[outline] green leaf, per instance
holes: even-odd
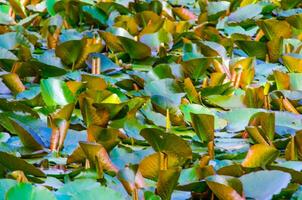
[[[73,181],[66,184],[62,187],[56,192],[58,199],[65,199],[66,196],[70,198],[75,200],[88,199],[97,199],[101,197],[102,199],[106,200],[110,200],[114,199],[118,200],[122,200],[124,199],[120,193],[115,191],[111,189],[100,185],[100,183],[95,180],[91,179],[79,179],[74,181]]]
[[[282,0],[281,3],[281,5],[283,9],[289,9],[293,8],[300,3],[300,0]]]
[[[109,114],[107,110],[103,109],[101,113],[98,113],[96,108],[92,106],[93,102],[93,99],[83,96],[83,99],[81,95],[79,99],[80,107],[83,119],[87,126],[89,126],[93,124],[96,125],[104,126],[109,120],[108,114],[109,116]]]
[[[140,35],[149,34],[151,34],[157,32],[163,26],[164,20],[159,16],[155,13],[151,11],[143,11],[141,12],[136,14],[135,17],[136,22],[143,27],[143,29],[140,33]]]
[[[275,170],[269,171],[265,170],[263,171],[254,172],[241,176],[240,180],[242,183],[245,196],[249,198],[265,200],[271,199],[274,194],[277,194],[281,192],[281,189],[286,188],[289,183],[291,179],[291,177],[289,173],[287,173]]]
[[[282,90],[289,89],[289,83],[290,85],[289,81],[290,81],[288,74],[286,74],[286,73],[275,70],[274,72],[273,72],[277,87],[278,90]]]
[[[144,196],[145,200],[161,200],[161,198],[157,195],[150,191],[146,191],[145,193],[144,191]]]
[[[26,174],[28,174],[40,177],[45,177],[46,175],[39,169],[23,160],[22,159],[15,156],[2,151],[0,151],[0,164],[8,169],[12,171],[19,170],[23,171]]]
[[[143,177],[155,180],[157,180],[161,169],[161,165],[160,160],[162,155],[161,154],[163,153],[157,152],[143,158],[140,163],[139,166],[138,170],[140,171]],[[167,156],[167,169],[179,166],[183,163],[182,162],[177,155],[177,154],[169,152],[167,152],[163,154],[166,156]]]
[[[286,20],[289,24],[298,29],[301,29],[302,27],[302,21],[301,23],[302,18],[302,14],[295,14],[297,15],[293,15],[286,18]]]
[[[247,106],[244,103],[244,96],[242,95],[231,95],[233,96],[227,95],[210,95],[212,96],[208,96],[207,99],[209,103],[214,105],[217,106],[227,109],[236,110],[234,109],[239,109],[239,108],[243,109]]]
[[[158,65],[150,71],[148,73],[148,77],[149,75],[152,79],[156,80],[157,79],[174,78],[173,74],[172,73],[171,66],[166,64],[160,64]]]
[[[23,18],[25,18],[27,16],[25,8],[22,1],[18,0],[9,0],[9,2],[14,11],[15,12],[17,12],[15,13]]]
[[[188,76],[192,79],[196,81],[202,77],[208,68],[211,62],[211,59],[209,58],[195,58],[190,60],[182,62],[181,65],[185,73]]]
[[[262,11],[262,6],[258,4],[251,4],[243,7],[239,7],[236,11],[231,13],[228,19],[229,22],[240,22],[245,21],[245,20],[254,18],[258,16],[259,16]]]
[[[196,89],[193,84],[190,78],[186,78],[184,81],[184,89],[187,94],[187,95],[189,99],[192,103],[198,103],[196,104],[200,103],[200,96],[197,92]]]
[[[34,150],[40,150],[47,146],[47,144],[43,140],[39,134],[29,126],[17,120],[17,119],[2,117],[1,115],[0,117],[2,120],[2,126],[7,128],[11,133],[18,135],[23,145],[28,148]]]
[[[19,183],[13,187],[7,192],[6,197],[7,200],[14,200],[22,198],[22,199],[27,200],[41,200],[39,199],[48,200],[54,200],[56,199],[53,193],[52,193],[47,189],[41,186],[35,187],[32,185],[28,183]]]
[[[35,111],[30,107],[22,102],[18,101],[9,101],[6,99],[4,99],[0,98],[0,110],[2,110],[4,112],[18,112],[22,113],[26,115],[30,115],[35,118],[38,118],[39,116],[37,112]],[[17,96],[22,94],[24,92],[20,93]],[[26,91],[27,90],[23,91],[26,92]]]
[[[302,73],[302,57],[301,55],[293,54],[290,54],[282,56],[282,59],[284,64],[288,70],[289,72],[296,73]]]
[[[291,178],[291,182],[295,183],[302,184],[302,174],[300,170],[301,169],[299,165],[300,163],[300,161],[286,161],[282,163],[280,163],[273,165],[268,166],[268,169],[271,170],[277,170],[291,174],[292,180]]]
[[[120,141],[118,137],[119,133],[119,130],[111,128],[104,128],[97,126],[96,126],[93,125],[88,127],[87,132],[89,136],[93,136],[93,137],[96,141],[97,142],[103,145],[106,150],[109,151],[113,149]]]
[[[176,7],[172,9],[173,13],[177,16],[182,20],[196,20],[197,17],[196,17],[194,13],[193,13],[189,10],[185,8],[181,7]]]
[[[5,59],[14,60],[18,60],[18,59],[13,53],[8,50],[4,48],[1,48],[0,46],[0,59]]]
[[[265,136],[266,137],[270,140],[272,141],[274,140],[275,130],[275,113],[271,112],[260,112],[253,115],[250,120],[249,125],[258,126],[256,127],[261,128],[261,130]]]
[[[185,185],[190,184],[190,183],[199,181],[199,180],[201,177],[201,168],[198,166],[192,166],[194,167],[184,169],[182,170],[179,178],[179,185]]]
[[[10,134],[9,134],[5,132],[0,132],[0,142],[7,142],[10,137]]]
[[[276,148],[262,144],[256,144],[252,146],[251,146],[247,154],[247,155],[242,163],[242,166],[245,167],[249,168],[264,167],[272,162],[278,157],[279,153],[279,152]]]
[[[99,186],[101,187],[94,188],[84,191],[80,192],[82,193],[77,192],[72,194],[72,199],[76,200],[89,199],[97,199],[101,197],[102,199],[107,200],[113,200],[111,199],[118,200],[125,200],[124,196],[119,192],[104,186]]]
[[[153,148],[156,151],[163,151],[172,152],[183,158],[191,158],[192,156],[192,151],[190,147],[187,142],[180,137],[176,135],[169,133],[167,133],[159,129],[153,128],[146,128],[141,130],[140,135],[142,135]],[[180,152],[179,149],[183,149]]]
[[[98,21],[103,24],[106,24],[107,20],[107,16],[106,13],[102,10],[98,8],[91,6],[83,6],[82,9],[83,11],[88,13],[90,16]]]
[[[55,78],[50,78],[48,79],[42,79],[41,82],[41,93],[44,101],[46,105],[50,107],[60,105],[62,106],[68,104],[72,103],[75,101],[74,97],[72,93],[67,86],[65,82]]]
[[[46,6],[48,13],[52,15],[53,17],[56,13],[54,7],[55,3],[60,0],[46,0]]]
[[[140,42],[138,42],[134,40],[124,37],[120,36],[118,36],[118,38],[120,41],[122,45],[125,50],[130,56],[132,59],[136,59],[139,60],[147,58],[151,56],[151,48],[146,45]]]
[[[14,19],[10,16],[9,15],[2,12],[0,12],[0,24],[10,25],[15,23]]]
[[[221,12],[226,11],[228,10],[230,6],[230,2],[226,1],[220,1],[218,2],[208,2],[207,9],[208,15],[211,16],[211,15],[215,15]]]
[[[237,109],[233,109],[227,112],[220,113],[219,116],[224,119],[228,121],[228,123],[227,130],[230,132],[236,132],[244,130],[245,128],[248,124],[251,117],[255,114],[259,112],[264,111],[263,109],[246,108],[242,109],[236,108]]]
[[[249,135],[256,144],[262,144],[269,145],[268,140],[267,142],[267,138],[262,135],[261,134],[258,128],[253,126],[248,126],[246,127],[246,131],[247,131]]]
[[[177,184],[178,179],[180,175],[181,169],[180,167],[174,167],[176,168],[172,168],[165,170],[160,170],[157,184],[157,192],[160,197],[164,200],[170,200],[171,198],[172,193]]]
[[[192,122],[191,113],[198,114],[203,114],[214,115],[215,119],[214,120],[214,128],[215,130],[219,130],[225,128],[227,124],[227,121],[219,117],[218,116],[215,112],[215,110],[210,109],[204,106],[197,104],[182,104],[180,107],[180,108],[184,115],[184,119],[189,122]]]
[[[266,56],[268,53],[267,47],[265,43],[256,41],[249,41],[239,40],[235,42],[241,50],[242,49],[246,54],[247,52],[248,56],[253,57],[253,56],[259,59],[265,60]]]
[[[102,43],[96,39],[94,38],[84,38],[80,40],[70,40],[62,43],[56,47],[55,51],[56,57],[57,55],[60,59],[61,57],[62,62],[72,69],[72,70],[81,68],[86,60],[90,53],[96,53],[100,51],[103,47]]]
[[[290,85],[290,89],[293,90],[302,90],[302,84],[301,86],[302,77],[302,73],[289,73],[290,84],[288,85]]]
[[[163,29],[160,29],[158,32],[154,33],[145,34],[140,37],[140,41],[148,46],[153,50],[151,51],[157,51],[163,43],[164,44],[169,44],[172,40],[172,36],[168,32]]]
[[[119,171],[118,170],[111,161],[107,152],[105,148],[100,144],[93,142],[85,142],[81,141],[80,144],[81,147],[86,157],[89,161],[91,165],[92,168],[97,168],[97,170],[101,169],[104,170],[115,172]],[[97,171],[100,173],[102,173],[103,172]]]
[[[75,65],[76,62],[80,56],[84,45],[82,42],[82,40],[70,40],[63,43],[62,43],[56,47],[56,56],[60,57],[63,62],[67,65]],[[77,48],[74,48],[75,47]]]
[[[5,200],[5,196],[8,190],[17,184],[17,181],[16,181],[12,179],[1,179],[0,182],[0,200]]]
[[[175,107],[175,105],[179,105],[181,101],[181,97],[182,97],[186,94],[184,93],[183,93],[182,89],[177,83],[174,79],[166,78],[168,79],[163,79],[151,81],[146,83],[144,88],[147,94],[153,97],[152,102],[155,102],[157,99],[157,103],[161,104],[160,103],[161,100],[165,100],[172,103],[167,104],[163,107],[161,108],[165,109]],[[158,88],[162,88],[159,91]]]
[[[104,31],[100,33],[101,37],[103,38],[106,43],[106,45],[111,51],[115,52],[119,52],[124,50],[124,48],[121,41],[120,40],[117,36],[109,32],[106,32]],[[123,30],[123,34],[125,34],[124,32],[127,32]],[[116,31],[119,33],[120,35],[120,31]],[[131,40],[131,44],[133,44],[132,42]],[[142,56],[144,56],[143,54]]]
[[[13,50],[19,45],[23,45],[31,49],[33,48],[32,44],[24,35],[24,34],[16,32],[6,32],[8,33],[1,34],[0,37],[0,47],[9,50]]]
[[[298,190],[292,195],[291,200],[301,200],[302,198],[302,186],[299,186]]]
[[[206,182],[212,191],[218,198],[222,200],[226,200],[230,199],[239,200],[244,199],[242,196],[243,190],[242,185],[239,179],[229,176],[215,175],[214,176],[210,176],[206,178]]]
[[[294,113],[286,112],[276,111],[275,113],[276,121],[276,125],[281,127],[285,127],[291,129],[298,130],[302,129],[302,125],[300,115],[292,114]]]
[[[191,113],[192,125],[197,135],[202,142],[206,142],[213,141],[214,139],[214,117],[213,115],[203,114],[197,114]]]
[[[289,38],[291,35],[291,28],[289,24],[285,21],[278,20],[274,19],[268,19],[266,20],[259,20],[257,23],[258,25],[262,30],[268,39],[271,40],[279,38]]]

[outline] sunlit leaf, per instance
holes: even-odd
[[[44,187],[36,187],[28,183],[18,183],[20,184],[16,185],[10,189],[9,190],[6,195],[6,199],[16,199],[20,198],[20,194],[22,194],[22,198],[30,200],[37,200],[41,199],[50,200],[54,200],[56,199],[54,195],[48,189]]]
[[[172,168],[165,170],[161,170],[159,173],[159,175],[157,185],[157,192],[159,196],[163,199],[167,199],[167,200],[171,199],[171,195],[174,189],[177,184],[177,180],[178,180],[180,174],[181,168],[177,167],[176,168]]]
[[[243,190],[242,185],[239,179],[232,177],[228,176],[214,175],[215,176],[210,176],[206,178],[206,183],[207,183],[209,187],[218,198],[223,200],[232,199],[241,200],[239,199],[244,199],[242,196]]]
[[[65,105],[74,102],[74,98],[72,93],[71,92],[68,88],[65,82],[62,81],[58,79],[52,78],[48,79],[45,79],[41,81],[41,91],[43,99],[47,106]]]
[[[269,164],[275,160],[279,154],[279,151],[273,147],[265,145],[266,144],[256,144],[252,146],[251,146],[244,161],[242,162],[242,166],[244,167],[253,168],[260,167],[264,167],[268,164]]]

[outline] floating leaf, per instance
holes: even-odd
[[[47,189],[41,186],[37,187],[35,187],[32,185],[28,183],[20,183],[14,186],[15,187],[10,188],[6,195],[6,199],[16,199],[20,198],[20,194],[22,194],[22,198],[30,200],[37,200],[41,199],[50,200],[54,200],[56,199],[54,195]]]
[[[241,22],[248,19],[251,19],[258,16],[262,11],[262,6],[258,4],[252,4],[242,7],[239,8],[229,16],[228,21],[233,22]]]
[[[57,196],[63,198],[67,196],[68,197],[74,199],[79,199],[77,200],[84,198],[92,199],[101,197],[105,200],[109,200],[113,198],[118,200],[122,200],[124,199],[120,193],[113,190],[100,185],[101,184],[92,179],[79,179],[64,185],[64,186],[60,188],[57,192]]]
[[[3,200],[5,199],[5,196],[8,190],[17,184],[17,181],[16,181],[12,179],[1,179],[0,182],[0,199]]]
[[[283,172],[275,170],[269,171],[265,170],[263,171],[253,172],[242,176],[241,178],[240,176],[240,180],[242,183],[244,192],[246,197],[256,199],[258,200],[263,199],[263,200],[267,199],[271,199],[274,194],[278,194],[283,188],[287,187],[291,179],[291,178],[290,174]],[[260,190],[258,189],[261,188]]]

